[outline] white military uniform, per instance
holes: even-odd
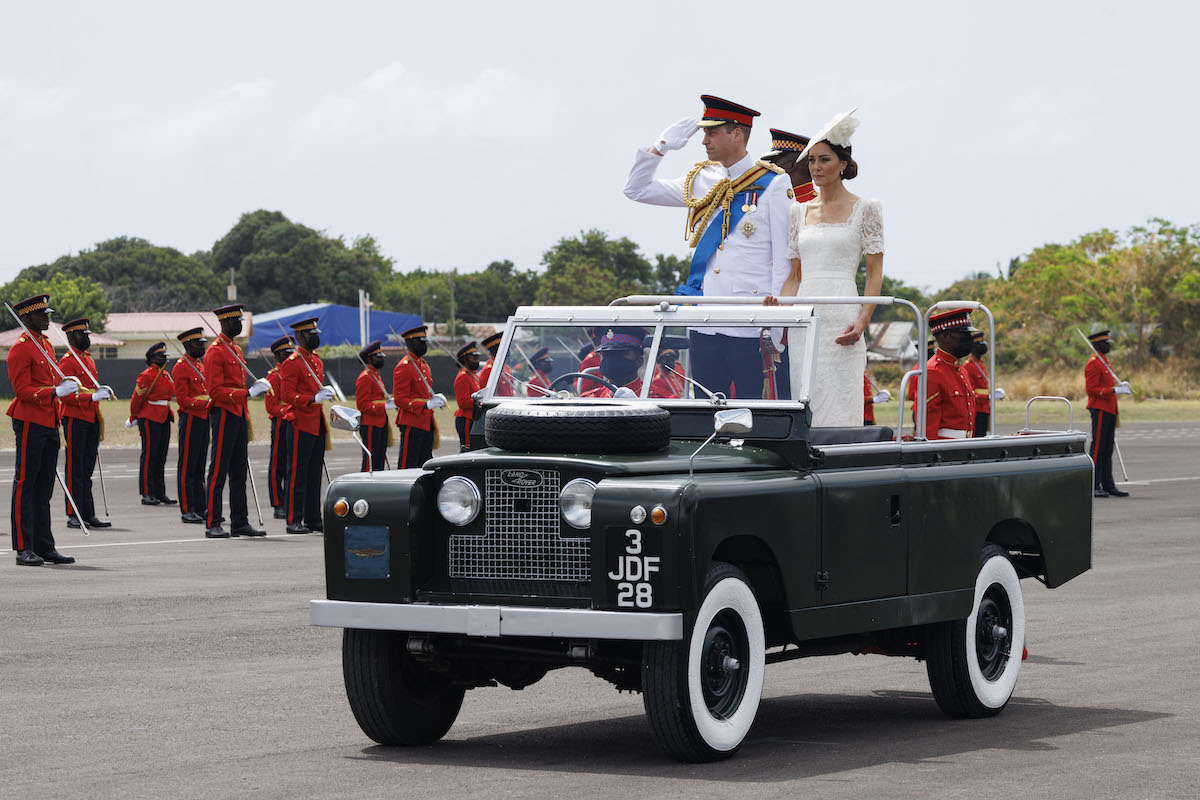
[[[744,213],[736,225],[730,225],[723,249],[718,248],[709,259],[703,283],[703,294],[707,296],[777,296],[790,272],[787,242],[790,206],[794,203],[790,195],[791,181],[785,174],[776,176],[758,198],[756,211]],[[666,179],[655,178],[655,174],[662,157],[639,147],[624,192],[626,196],[636,201],[655,205],[684,207],[684,178]],[[734,181],[754,167],[756,159],[749,154],[731,167],[711,166],[701,169],[692,183],[693,199],[702,198],[715,183],[727,177]],[[752,329],[722,329],[728,335],[756,335]],[[719,211],[710,220],[709,225],[720,225]],[[745,235],[746,221],[753,223],[752,233]]]

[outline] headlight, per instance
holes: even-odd
[[[578,478],[566,483],[560,494],[560,504],[563,516],[572,527],[582,529],[590,527],[591,522],[592,500],[597,487],[596,482],[583,478]]]
[[[357,518],[364,518],[367,514],[369,510],[369,503],[364,499],[357,499],[352,506],[352,511]]]
[[[444,519],[453,524],[464,527],[475,519],[481,507],[481,495],[476,485],[467,478],[456,476],[450,478],[444,482],[438,493],[437,504],[439,512]]]

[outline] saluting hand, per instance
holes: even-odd
[[[652,149],[661,155],[673,150],[679,150],[686,146],[691,137],[699,130],[698,121],[695,117],[685,117],[664,130],[654,145]]]

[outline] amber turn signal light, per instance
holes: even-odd
[[[659,505],[654,507],[650,513],[650,519],[654,524],[659,525],[664,524],[667,518],[667,511],[663,506]]]
[[[350,507],[346,498],[339,498],[335,503],[333,509],[337,517],[344,517],[348,514]]]

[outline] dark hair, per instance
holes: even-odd
[[[858,173],[858,166],[851,154],[852,148],[848,146],[843,147],[832,143],[827,140],[821,140],[831,148],[837,158],[847,164],[841,174],[842,180],[850,180],[856,177]]]

